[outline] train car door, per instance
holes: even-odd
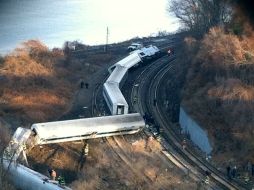
[[[117,105],[117,115],[124,114],[124,105]]]

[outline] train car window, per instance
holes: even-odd
[[[124,106],[122,105],[117,105],[117,114],[119,115],[120,114],[124,114]]]

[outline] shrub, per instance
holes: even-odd
[[[244,54],[245,53],[243,47],[242,49],[241,43],[238,37],[234,35],[229,34],[225,34],[225,32],[220,28],[212,28],[208,34],[207,34],[202,42],[199,54],[198,55],[201,61],[202,61],[206,64],[220,64],[224,65],[229,64],[241,63],[246,60],[245,59]]]
[[[193,116],[198,120],[201,125],[207,129],[215,145],[214,152],[227,155],[226,159],[230,156],[235,156],[238,160],[240,153],[236,154],[236,151],[240,152],[246,160],[254,156],[250,150],[254,149],[253,133],[254,92],[254,76],[253,78],[254,64],[253,56],[254,50],[254,34],[245,28],[241,36],[237,36],[226,32],[221,28],[216,27],[211,29],[209,33],[205,35],[204,39],[199,43],[201,44],[195,57],[195,51],[189,51],[193,57],[191,67],[188,72],[187,77],[188,82],[185,87],[183,95],[184,97],[183,102],[184,106],[189,108]],[[186,40],[189,48],[193,45],[193,40]],[[219,148],[223,145],[223,149]],[[199,44],[197,41],[194,44]],[[242,146],[244,144],[247,146]]]
[[[63,66],[63,64],[57,64],[63,60],[63,54],[58,50],[54,50],[54,52],[49,51],[45,45],[36,40],[31,40],[26,42],[25,42],[11,54],[5,57],[0,71],[0,75],[5,79],[5,83],[0,88],[1,94],[1,98],[5,103],[5,107],[7,110],[11,110],[8,114],[20,112],[20,116],[27,118],[32,121],[44,121],[56,117],[67,109],[71,98],[72,87],[66,77],[70,73]]]

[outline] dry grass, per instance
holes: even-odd
[[[0,69],[0,77],[1,75],[5,83],[0,88],[1,101],[4,103],[1,111],[3,114],[17,114],[31,121],[36,121],[36,122],[48,120],[56,117],[67,109],[71,98],[72,90],[70,83],[63,76],[69,73],[59,62],[63,59],[63,55],[58,51],[49,51],[47,47],[40,42],[35,40],[32,40],[24,43],[21,47],[17,49],[11,54],[5,57]]]
[[[196,57],[193,62],[187,76],[187,83],[185,88],[183,104],[190,109],[193,116],[204,127],[208,129],[210,135],[214,142],[214,154],[220,155],[221,154],[226,157],[218,156],[225,161],[232,157],[241,162],[245,162],[253,159],[254,142],[253,138],[254,132],[253,128],[254,96],[254,79],[253,75],[254,69],[254,61],[253,57],[254,49],[254,40],[253,36],[254,32],[245,32],[242,36],[238,36],[227,33],[221,28],[213,28],[204,38],[200,44],[199,50],[197,54],[193,53]]]
[[[0,78],[1,82],[0,91],[0,116],[4,118],[7,116],[22,120],[22,124],[44,121],[57,117],[65,111],[67,110],[71,97],[72,88],[68,81],[62,76],[69,73],[59,63],[63,58],[63,54],[59,51],[49,51],[47,47],[40,42],[35,40],[31,40],[24,43],[12,53],[0,59]],[[6,126],[1,123],[0,130],[0,147],[1,153],[10,139],[9,131],[12,126]],[[6,179],[2,177],[3,172],[0,166],[0,187],[6,189],[14,189],[8,183]],[[13,126],[14,130],[18,126]]]
[[[209,33],[205,36],[203,41],[202,42],[200,50],[198,56],[200,60],[208,64],[220,64],[224,65],[229,64],[240,64],[245,62],[246,61],[245,54],[246,51],[243,47],[239,38],[236,36],[232,34],[226,34],[223,29],[219,28],[212,28]]]
[[[19,54],[17,55],[10,55],[5,58],[4,64],[2,68],[1,69],[1,75],[7,76],[8,78],[15,77],[22,77],[41,76],[48,76],[50,75],[50,71],[46,68],[41,65],[34,60],[27,54]]]
[[[254,99],[254,88],[251,86],[246,85],[242,83],[239,79],[228,79],[224,81],[220,81],[220,83],[214,87],[208,90],[208,96],[210,96],[212,98],[218,98],[226,103],[230,103],[232,104],[235,102],[252,102]]]
[[[10,138],[11,138],[10,133],[8,126],[7,127],[5,122],[4,124],[4,120],[3,122],[0,117],[0,152],[2,152],[4,147],[6,147],[8,145]]]
[[[100,142],[97,140],[90,143],[90,154],[87,160],[78,180],[72,183],[71,187],[76,190],[87,189],[103,189],[107,190],[112,189],[146,189],[150,190],[157,189],[168,189],[168,187],[180,189],[195,189],[195,184],[187,180],[190,183],[182,182],[183,178],[182,173],[172,166],[168,168],[168,161],[162,159],[159,155],[159,150],[152,150],[156,147],[158,142],[151,140],[138,139],[131,144],[126,143],[126,141],[118,137],[118,142],[124,146],[124,153],[129,159],[131,166],[127,164],[116,155],[107,144]],[[118,152],[117,148],[114,150]]]

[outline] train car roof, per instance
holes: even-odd
[[[8,173],[11,177],[10,179],[17,188],[18,189],[38,189],[43,190],[41,189],[58,190],[72,190],[66,186],[59,186],[59,184],[52,181],[50,181],[49,177],[48,177],[22,165],[15,162],[13,162],[9,163],[9,160],[3,160],[3,164],[5,168],[8,168]]]
[[[146,55],[150,56],[156,54],[154,53],[159,52],[159,49],[155,46],[150,45],[150,46],[145,47],[140,50],[143,51]]]
[[[128,68],[118,65],[116,67],[110,75],[106,82],[115,82],[119,84],[126,73],[127,73],[128,69]]]
[[[23,150],[23,149],[20,145],[20,144],[24,144],[28,139],[30,137],[31,131],[30,129],[27,129],[20,127],[19,126],[12,137],[11,141],[7,147],[5,148],[9,150],[9,151],[13,151],[12,154],[12,160],[15,161],[17,160],[20,154]],[[17,143],[12,143],[14,142],[19,142]]]
[[[136,53],[134,53],[136,52],[132,53],[126,57],[115,64],[116,65],[124,66],[125,67],[130,68],[140,62],[141,60],[140,56]]]
[[[109,97],[110,97],[113,104],[117,104],[128,105],[122,93],[119,88],[118,84],[117,84],[113,82],[106,82],[105,84],[104,82],[104,87],[107,92]]]
[[[121,131],[121,129],[140,126],[146,126],[142,117],[138,112],[133,114],[129,114],[109,116],[89,118],[72,120],[57,121],[51,122],[41,123],[37,123],[32,125],[31,129],[35,131],[40,138],[41,139],[45,139],[64,138],[70,136],[76,136],[86,134],[90,134],[95,132],[104,133],[118,130]]]

